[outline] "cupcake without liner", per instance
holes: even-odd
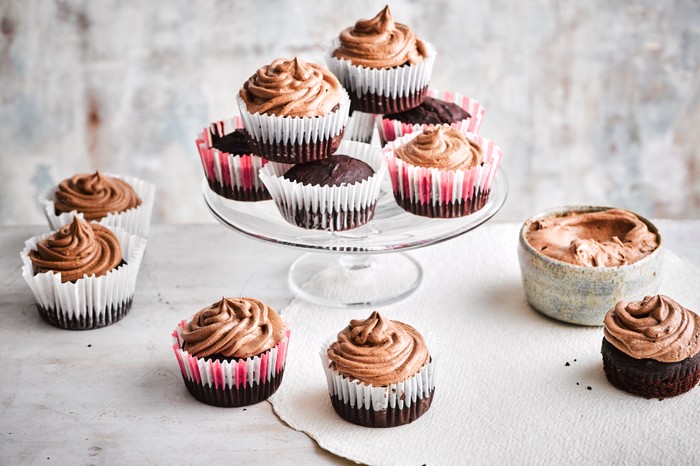
[[[351,184],[344,184],[337,186],[325,186],[299,183],[285,178],[285,173],[293,166],[284,164],[268,164],[260,171],[260,177],[270,192],[282,216],[291,224],[307,229],[335,231],[344,231],[364,225],[372,219],[386,166],[379,149],[367,144],[354,141],[343,141],[338,149],[337,153],[361,160],[370,166],[375,173],[365,180]]]
[[[348,120],[350,105],[349,97],[336,78],[326,67],[304,62],[297,58],[290,60],[277,59],[270,64],[262,68],[248,80],[236,97],[243,121],[256,155],[277,163],[303,163],[326,158],[336,150],[342,139]],[[251,110],[240,93],[255,87],[256,77],[262,86],[269,85],[271,89],[259,92],[266,96],[274,92],[280,93],[267,101],[275,103],[275,107],[268,109],[266,105],[260,106],[265,111]],[[313,99],[325,101],[331,108],[326,112],[319,112],[317,102]],[[305,86],[314,86],[317,92],[308,92]],[[310,109],[298,110],[307,103]],[[299,92],[305,92],[304,99],[299,98]],[[337,101],[332,98],[333,92],[337,92]],[[275,79],[285,85],[275,84]]]
[[[347,126],[346,126],[343,140],[349,140],[371,144],[375,126],[375,115],[361,112],[359,111],[353,111],[350,115]]]
[[[481,163],[472,168],[453,170],[418,166],[402,160],[396,156],[396,150],[410,143],[427,131],[441,128],[437,126],[417,132],[411,133],[388,143],[382,151],[386,158],[395,200],[406,211],[416,215],[435,218],[449,218],[465,216],[480,210],[487,203],[498,166],[502,158],[502,149],[492,141],[476,134],[460,132],[471,146],[479,149],[483,157]],[[451,128],[448,124],[440,127]],[[442,149],[437,149],[439,154]]]
[[[209,354],[205,356],[198,356],[186,350],[188,327],[191,323],[182,320],[172,333],[172,347],[176,356],[186,388],[194,398],[206,404],[222,407],[237,407],[251,405],[265,400],[277,390],[282,381],[285,367],[291,327],[275,313],[276,318],[282,323],[280,340],[272,346],[248,357],[225,357],[226,345],[232,342],[235,346],[241,342],[228,334],[222,324],[237,331],[235,327],[237,323],[254,330],[259,328],[254,320],[260,318],[260,308],[265,306],[268,311],[276,312],[259,301],[248,298],[223,298],[218,302],[213,304],[208,308],[213,310],[207,318],[211,320],[211,325],[200,327],[195,331],[206,331],[208,326],[212,328],[212,334],[218,331],[229,338],[228,342],[213,341],[213,345],[219,345],[218,354]],[[247,313],[243,310],[247,304],[251,306]],[[251,335],[243,333],[244,337],[251,339]],[[207,307],[199,313],[207,312]]]
[[[411,326],[384,318],[375,311],[368,319],[351,321],[349,326],[338,334],[338,339],[329,339],[322,346],[320,354],[332,406],[338,415],[346,421],[362,426],[379,428],[394,427],[411,423],[427,412],[431,405],[435,391],[436,381],[435,363],[427,348],[421,335]],[[410,369],[422,356],[427,360],[415,371]],[[363,376],[347,375],[356,364]],[[344,366],[342,372],[337,368],[341,360]],[[344,348],[352,348],[343,354]],[[389,352],[392,356],[386,356],[383,352]]]
[[[95,224],[112,232],[118,241],[121,251],[121,264],[101,275],[85,275],[72,281],[63,281],[61,272],[48,271],[38,273],[30,256],[31,251],[37,251],[40,242],[53,236],[56,232],[33,237],[25,242],[25,246],[20,255],[22,262],[22,276],[33,292],[40,315],[47,322],[60,328],[72,330],[84,330],[100,328],[115,323],[128,313],[132,305],[137,276],[146,245],[146,238],[128,233],[124,229]],[[70,247],[82,248],[85,244],[85,227],[93,228],[77,216],[70,224],[61,228],[71,235],[65,237],[73,243]],[[70,228],[81,229],[80,233],[71,233]],[[107,254],[103,251],[97,250],[94,254]],[[82,253],[83,258],[89,257]]]
[[[240,201],[256,201],[272,199],[258,176],[258,172],[267,161],[242,147],[244,153],[230,153],[213,147],[225,136],[229,136],[237,130],[244,130],[243,119],[237,115],[236,117],[223,120],[213,123],[200,134],[196,141],[204,172],[211,190],[224,198]]]
[[[606,314],[604,322],[604,334],[601,351],[606,378],[617,388],[642,397],[664,399],[682,394],[697,386],[700,379],[700,316],[666,296],[647,296],[641,301],[628,302],[624,301],[619,302]]]
[[[426,96],[437,51],[428,41],[417,38],[407,26],[400,23],[395,23],[387,6],[375,18],[357,21],[354,27],[347,28],[331,44],[324,57],[329,67],[348,91],[352,102],[352,109],[367,113],[378,114],[401,112],[419,105]],[[377,48],[383,47],[385,54],[378,58]],[[362,42],[366,42],[366,46],[362,47]],[[338,52],[342,48],[347,50]]]
[[[135,177],[112,174],[101,174],[97,171],[95,174],[75,175],[86,181],[89,190],[96,190],[82,193],[80,197],[84,200],[91,197],[95,198],[94,204],[99,208],[104,200],[104,196],[111,196],[115,194],[114,189],[105,185],[111,177],[126,182],[134,191],[141,203],[137,206],[123,211],[106,213],[103,217],[96,221],[103,226],[121,228],[135,235],[147,237],[149,231],[151,218],[155,197],[155,185]],[[42,193],[38,198],[51,229],[55,230],[71,222],[73,217],[77,215],[81,218],[87,218],[78,208],[67,212],[56,212],[56,194],[59,190],[60,185],[51,187]]]
[[[427,96],[452,104],[457,105],[469,114],[469,117],[455,122],[445,122],[465,133],[479,133],[485,113],[485,108],[477,101],[469,97],[455,92],[447,91],[440,92],[434,89],[428,89]],[[387,118],[387,115],[375,115],[376,121],[382,147],[383,145],[407,134],[420,131],[424,128],[434,126],[434,124],[407,123],[393,118]]]

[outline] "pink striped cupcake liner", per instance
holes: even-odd
[[[237,407],[251,405],[265,400],[277,390],[283,379],[291,328],[287,325],[284,339],[272,348],[256,356],[244,359],[218,360],[195,357],[184,350],[184,340],[181,333],[188,322],[183,319],[172,333],[173,349],[179,365],[184,382],[190,394],[203,403],[221,407]]]
[[[270,195],[258,176],[258,172],[268,161],[253,154],[236,155],[220,151],[213,147],[215,141],[237,129],[244,129],[243,121],[240,115],[232,118],[214,122],[199,135],[196,142],[205,176],[212,191],[225,198],[240,201],[258,201],[271,199]]]
[[[468,215],[482,209],[488,200],[495,175],[502,156],[502,149],[492,141],[477,134],[465,132],[467,138],[481,147],[484,157],[481,165],[467,170],[444,170],[415,166],[402,160],[395,156],[395,150],[418,136],[422,132],[414,132],[388,143],[383,150],[388,166],[394,196],[398,204],[405,210],[416,215],[437,218],[450,218]]]
[[[486,110],[478,101],[462,94],[450,91],[438,91],[434,89],[428,89],[427,96],[458,105],[463,109],[469,113],[471,117],[451,124],[462,132],[479,133]],[[404,123],[398,120],[384,118],[384,115],[376,115],[375,117],[382,147],[387,143],[405,135],[421,131],[425,128],[435,126],[433,125]]]

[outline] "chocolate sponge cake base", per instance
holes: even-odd
[[[434,388],[426,398],[419,398],[409,406],[404,405],[402,408],[388,406],[386,410],[382,410],[376,411],[371,408],[352,406],[335,396],[330,396],[331,402],[336,413],[345,420],[354,424],[367,427],[380,428],[394,427],[408,424],[414,421],[424,414],[430,408],[434,393]]]
[[[270,397],[279,387],[283,378],[284,369],[283,369],[269,380],[262,384],[258,383],[253,383],[252,385],[244,384],[238,387],[213,387],[207,384],[201,384],[183,377],[187,389],[191,395],[199,401],[213,406],[222,407],[238,407],[252,405],[263,401]]]
[[[602,346],[603,368],[607,378],[615,387],[630,393],[647,398],[654,398],[663,399],[679,395],[688,391],[695,387],[700,380],[700,353],[681,361],[669,363],[660,362],[650,359],[636,359],[631,357],[618,349],[603,338]]]
[[[483,208],[486,204],[490,195],[490,191],[478,191],[473,194],[471,198],[460,202],[427,203],[423,204],[418,202],[414,202],[409,198],[401,198],[399,194],[395,193],[395,199],[400,206],[406,211],[419,216],[434,218],[454,218],[469,215]]]
[[[81,316],[71,316],[59,309],[47,308],[37,304],[38,311],[43,320],[52,325],[63,329],[72,330],[88,330],[100,328],[113,324],[120,320],[127,315],[132,305],[133,297],[130,298],[116,305],[111,306],[102,312],[94,312]]]
[[[340,145],[344,134],[344,130],[337,135],[330,138],[314,142],[301,142],[297,141],[293,143],[280,141],[267,142],[250,138],[250,143],[253,148],[254,154],[273,162],[293,164],[310,162],[327,158],[337,150]]]
[[[345,231],[359,227],[369,222],[373,217],[375,212],[376,202],[366,208],[349,210],[324,212],[314,212],[303,209],[296,209],[284,206],[280,206],[280,210],[286,220],[290,223],[305,229],[315,230],[338,231]]]
[[[228,185],[223,185],[217,181],[208,180],[208,182],[210,189],[220,196],[233,200],[238,201],[252,202],[272,199],[271,196],[267,190],[263,187],[260,189],[252,189],[246,190],[241,188]]]
[[[351,92],[351,110],[374,114],[383,114],[403,112],[419,105],[423,102],[427,94],[428,87],[426,86],[415,93],[404,96],[396,97],[397,98],[370,93],[366,93],[362,94],[358,97],[354,92]]]

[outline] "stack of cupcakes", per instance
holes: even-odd
[[[23,277],[33,292],[41,318],[60,328],[75,330],[95,329],[109,325],[123,318],[129,311],[132,305],[137,276],[145,249],[155,194],[155,186],[137,178],[105,175],[99,172],[92,174],[80,174],[64,180],[41,195],[39,199],[52,229],[51,233],[31,238],[25,242],[25,247],[21,253]]]

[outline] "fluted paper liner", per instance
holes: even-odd
[[[269,194],[258,176],[258,172],[268,161],[253,154],[246,154],[236,155],[220,151],[212,146],[213,135],[222,137],[244,127],[242,118],[239,116],[212,123],[199,134],[196,143],[206,178],[217,194],[230,199],[255,201],[270,199]]]
[[[343,139],[367,143],[371,143],[375,125],[375,115],[358,111],[354,111],[350,116],[345,131]]]
[[[477,101],[467,96],[451,91],[445,91],[441,92],[434,89],[428,89],[427,96],[458,105],[472,116],[450,125],[465,133],[469,132],[474,133],[479,133],[485,113],[485,108]],[[376,122],[382,146],[404,135],[421,131],[425,128],[431,127],[435,125],[404,123],[398,120],[385,118],[383,115],[375,115]]]
[[[379,149],[367,144],[354,141],[343,141],[336,153],[357,158],[369,164],[376,173],[362,182],[337,186],[306,185],[286,179],[282,176],[293,166],[288,164],[268,163],[260,172],[260,177],[267,188],[281,213],[288,222],[302,227],[337,231],[349,229],[342,216],[332,217],[334,213],[365,212],[371,210],[372,216],[386,169],[386,164]],[[322,223],[314,227],[295,222],[295,214],[298,210],[320,215]],[[370,219],[364,217],[365,223]],[[353,227],[361,225],[356,223]]]
[[[332,55],[334,50],[340,46],[340,40],[336,38],[329,49],[325,53],[325,60],[329,68],[338,78],[343,86],[351,93],[358,97],[368,93],[385,96],[396,99],[417,93],[428,86],[431,78],[432,70],[437,53],[435,48],[426,40],[420,39],[425,45],[428,55],[419,63],[400,66],[386,69],[374,68],[353,65],[350,60],[336,58]]]
[[[96,222],[107,227],[121,228],[135,235],[147,237],[148,235],[155,196],[155,185],[135,177],[107,174],[107,176],[123,180],[133,188],[141,200],[141,205],[119,213],[111,213]],[[43,209],[51,229],[56,230],[65,225],[71,223],[74,215],[84,219],[83,214],[76,210],[56,215],[55,204],[55,197],[58,187],[53,186],[42,193],[38,199]]]
[[[342,402],[351,406],[379,411],[385,410],[390,407],[401,409],[405,406],[409,407],[418,400],[430,397],[435,387],[436,378],[434,357],[416,374],[400,382],[376,387],[342,375],[336,370],[330,367],[331,363],[326,352],[335,339],[329,339],[322,346],[320,355],[326,377],[328,389],[330,396],[339,398]]]
[[[123,229],[107,226],[117,237],[121,245],[123,264],[101,276],[85,276],[73,282],[61,282],[61,273],[52,271],[35,274],[33,264],[29,256],[30,250],[36,250],[38,242],[50,236],[54,232],[31,238],[25,242],[25,246],[21,253],[22,267],[22,275],[32,291],[41,312],[50,313],[52,318],[59,318],[63,321],[74,321],[88,322],[84,328],[97,328],[89,323],[94,319],[104,323],[97,326],[109,325],[113,322],[105,315],[114,309],[122,309],[128,302],[127,312],[133,298],[138,273],[147,242],[145,238],[131,234]]]
[[[419,135],[419,131],[404,136],[388,143],[382,151],[386,158],[395,199],[405,209],[415,207],[414,214],[424,207],[447,205],[463,205],[473,203],[477,196],[484,200],[488,197],[497,169],[502,157],[502,149],[492,141],[474,133],[464,133],[467,139],[479,145],[483,153],[483,161],[481,165],[467,170],[445,170],[415,166],[402,160],[395,156],[395,150],[404,145]],[[466,211],[460,215],[472,214],[472,211]],[[473,211],[483,208],[483,204],[476,207]]]

